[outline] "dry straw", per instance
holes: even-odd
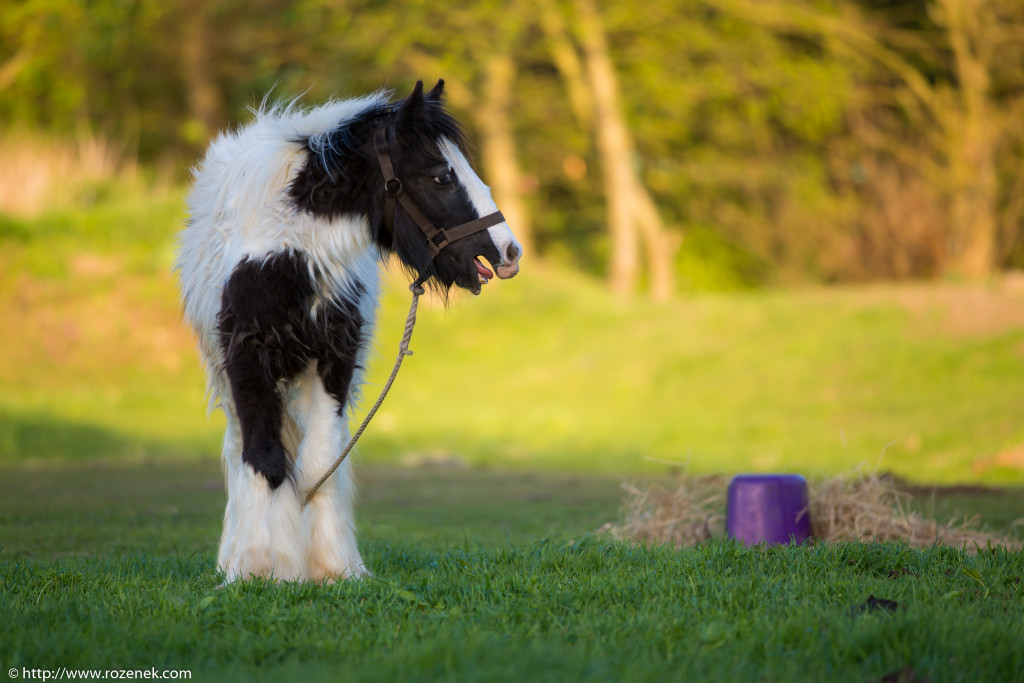
[[[811,487],[810,506],[813,536],[830,540],[902,541],[913,547],[928,547],[936,543],[972,549],[976,546],[984,548],[989,544],[1016,547],[1020,545],[1014,538],[982,530],[979,516],[955,518],[944,525],[908,508],[912,495],[898,489],[892,477],[870,474],[857,477],[841,476],[825,480]]]
[[[1016,539],[982,530],[978,516],[954,520],[944,525],[909,508],[910,494],[899,490],[892,477],[874,474],[853,476],[848,474],[822,481],[811,486],[809,506],[814,537],[834,541],[902,541],[913,547],[925,547],[942,544],[972,549],[1000,545],[1015,548],[1022,544]],[[675,547],[691,546],[725,534],[724,514],[727,480],[721,476],[683,477],[674,489],[656,485],[643,487],[628,483],[622,484],[625,493],[619,522],[604,525],[600,530],[616,539],[647,545],[669,544]]]
[[[621,484],[625,493],[619,522],[606,524],[599,531],[608,533],[615,539],[650,545],[668,543],[675,547],[691,546],[714,537],[724,536],[724,493],[728,482],[721,476],[683,477],[677,487],[670,488],[654,485],[642,488],[630,483]]]

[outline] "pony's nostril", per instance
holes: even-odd
[[[513,263],[519,259],[522,253],[520,247],[513,243],[508,246],[506,253],[506,257],[508,262]]]

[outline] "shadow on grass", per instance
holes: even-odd
[[[24,417],[0,411],[0,560],[22,557],[45,558],[73,556],[117,557],[133,551],[162,556],[200,554],[213,562],[226,498],[217,451],[208,447],[132,437],[97,426],[78,424],[37,415]],[[617,519],[623,494],[618,475],[494,470],[456,458],[419,458],[403,467],[384,456],[382,465],[369,441],[364,457],[355,456],[358,502],[355,515],[363,542],[420,543],[443,547],[521,544],[548,537],[575,539]],[[974,491],[919,491],[912,506],[945,522],[958,509],[976,515],[1002,532],[1011,529],[1024,512],[1020,490],[983,489]]]
[[[0,466],[0,543],[3,547],[1,558],[112,557],[136,551],[154,555],[189,556],[196,553],[214,555],[218,539],[225,497],[218,462],[164,462],[148,460],[128,463],[49,463],[43,467]]]
[[[93,424],[78,422],[41,413],[20,414],[0,409],[0,464],[34,464],[100,461],[129,461],[147,458],[174,458],[179,460],[217,454],[216,446],[193,439],[169,441],[129,434]]]

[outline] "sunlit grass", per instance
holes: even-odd
[[[402,382],[386,409],[391,430],[372,434],[387,447],[408,448],[409,437],[476,462],[524,463],[559,468],[585,467],[621,473],[660,466],[659,460],[688,465],[692,471],[795,470],[824,475],[866,461],[917,479],[1019,478],[1019,473],[974,465],[1023,440],[1018,424],[1022,331],[1019,325],[977,335],[950,327],[944,296],[959,297],[958,290],[887,287],[869,289],[706,296],[669,305],[619,305],[590,284],[554,271],[524,269],[523,278],[485,293],[486,299],[424,314],[412,348],[424,351],[409,361]],[[396,339],[401,295],[391,295],[380,339]],[[903,290],[923,299],[925,312],[917,312],[892,299]]]
[[[1024,340],[1024,297],[1004,286],[908,285],[703,295],[664,305],[618,302],[595,281],[526,256],[519,278],[489,284],[479,298],[459,295],[448,309],[425,304],[412,343],[414,353],[359,448],[365,460],[380,463],[438,457],[497,467],[597,471],[620,475],[661,470],[666,461],[686,465],[691,472],[761,470],[832,474],[864,462],[922,481],[1024,482],[1020,459]],[[174,234],[183,214],[180,191],[116,195],[82,210],[7,221],[0,264],[0,294],[9,331],[0,342],[0,461],[121,460],[156,455],[163,458],[216,458],[222,421],[207,419],[204,384],[189,334],[179,322],[172,266]],[[372,402],[393,361],[409,299],[403,280],[388,276],[377,342],[362,405]]]
[[[366,543],[364,556],[378,571],[375,577],[325,586],[249,580],[220,589],[208,555],[182,553],[161,557],[131,552],[112,562],[100,558],[49,562],[0,562],[0,586],[4,587],[0,626],[7,667],[59,667],[190,669],[195,679],[238,680],[509,680],[895,680],[902,670],[908,679],[990,681],[1015,679],[1020,671],[1022,553],[994,550],[971,556],[944,546],[918,551],[895,544],[818,544],[812,547],[747,548],[722,540],[680,552],[665,548],[642,549],[590,537],[573,543],[545,539],[526,544],[483,547],[472,544],[446,549],[407,543]]]

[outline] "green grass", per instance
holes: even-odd
[[[865,462],[918,481],[1020,484],[1024,479],[1021,387],[1024,383],[1024,296],[1001,285],[905,285],[698,295],[665,305],[617,302],[595,282],[526,258],[520,278],[490,284],[480,298],[458,296],[449,309],[425,305],[412,344],[414,351],[360,449],[381,464],[429,454],[505,468],[603,472],[621,476],[662,471],[667,460],[700,472],[794,471],[813,476],[833,474]],[[209,458],[218,451],[220,418],[205,419],[204,386],[190,336],[179,320],[172,274],[173,235],[181,216],[181,193],[165,192],[149,198],[133,194],[74,213],[53,214],[0,231],[0,295],[13,333],[0,343],[0,462]],[[408,302],[404,284],[397,276],[388,278],[365,404],[370,403],[391,366]]]
[[[116,557],[123,553],[142,552],[165,555],[215,552],[226,498],[219,464],[199,461],[77,465],[60,464],[34,468],[0,467],[0,541],[4,558],[47,560],[54,557]],[[356,471],[360,499],[357,508],[361,535],[383,541],[413,541],[446,547],[471,541],[484,544],[523,543],[553,535],[576,537],[592,531],[616,518],[621,492],[618,480],[600,475],[569,475],[498,472],[442,467],[401,468],[359,465]]]
[[[0,544],[5,558],[48,559],[52,558],[111,557],[142,551],[159,555],[215,553],[226,498],[219,464],[211,461],[76,464],[54,463],[36,467],[0,466]],[[356,462],[358,496],[357,515],[361,536],[384,542],[419,542],[443,548],[471,542],[485,545],[520,544],[554,536],[565,539],[578,538],[616,520],[623,494],[619,479],[610,475],[521,472],[438,466],[395,467]],[[1021,538],[1019,519],[1024,519],[1024,497],[1019,489],[982,489],[966,492],[917,490],[910,502],[911,508],[943,523],[976,513],[991,531]],[[658,475],[651,475],[663,484],[671,483]]]
[[[917,480],[1020,482],[1024,469],[975,468],[975,464],[1020,442],[1023,327],[975,337],[942,332],[928,315],[943,316],[941,309],[918,314],[888,299],[899,295],[900,288],[705,296],[666,306],[643,304],[620,306],[587,284],[544,270],[486,292],[487,298],[435,316],[424,316],[412,347],[424,353],[413,357],[385,411],[392,416],[392,430],[372,433],[384,453],[400,451],[412,436],[475,462],[623,472],[654,471],[662,460],[687,465],[693,472],[759,470],[799,471],[810,475],[831,474],[867,462]],[[461,389],[445,394],[446,416],[423,408],[436,399],[437,387],[454,385]],[[387,316],[381,339],[395,339],[400,314]]]
[[[635,549],[590,538],[576,542],[538,541],[526,545],[441,549],[424,545],[370,542],[364,552],[377,577],[325,587],[307,584],[276,586],[257,581],[218,590],[209,557],[129,555],[115,561],[95,559],[41,565],[24,561],[0,562],[4,598],[0,631],[6,666],[191,669],[195,680],[250,680],[254,675],[273,680],[871,680],[908,667],[932,681],[1015,680],[1024,666],[1024,631],[1023,554],[994,551],[971,556],[943,548],[915,552],[899,546],[821,544],[810,548],[748,549],[723,541],[684,551]],[[899,603],[895,611],[858,612],[871,595]]]
[[[218,466],[202,461],[0,468],[0,639],[6,668],[85,668],[190,669],[194,680],[517,680],[872,680],[907,667],[932,681],[1014,680],[1024,664],[1019,644],[1024,634],[1024,551],[986,550],[974,555],[946,546],[917,551],[897,544],[817,544],[807,547],[747,549],[722,540],[685,550],[630,548],[591,533],[614,516],[619,497],[617,481],[609,476],[514,473],[447,467],[358,467],[360,538],[374,579],[328,586],[251,583],[218,589],[214,558],[224,497]],[[858,611],[871,595],[899,603],[896,611]],[[1024,515],[1024,500],[1018,495],[1002,507]]]
[[[705,295],[666,305],[615,302],[597,283],[527,259],[520,278],[489,285],[481,298],[458,298],[449,310],[425,306],[402,375],[359,448],[359,538],[375,578],[329,586],[247,583],[218,590],[214,559],[225,496],[217,463],[221,418],[206,419],[203,383],[189,336],[178,320],[170,264],[181,193],[130,194],[75,212],[0,221],[0,292],[7,334],[0,335],[0,667],[66,667],[192,669],[194,680],[792,680],[875,680],[902,669],[933,681],[1019,680],[1024,666],[1024,552],[824,543],[802,548],[747,549],[722,540],[679,551],[612,544],[592,531],[616,517],[622,478],[663,479],[683,465],[692,473],[773,470],[828,476],[864,462],[918,481],[1023,483],[1021,401],[1024,313],[1021,295],[1001,286],[917,285]],[[977,513],[996,530],[1011,532],[1024,511],[1019,489],[1000,494],[919,496],[914,504],[944,520],[957,508]],[[366,404],[390,369],[408,301],[402,281],[388,279]],[[858,611],[870,595],[898,602],[897,610]],[[398,466],[437,460],[452,466]]]

